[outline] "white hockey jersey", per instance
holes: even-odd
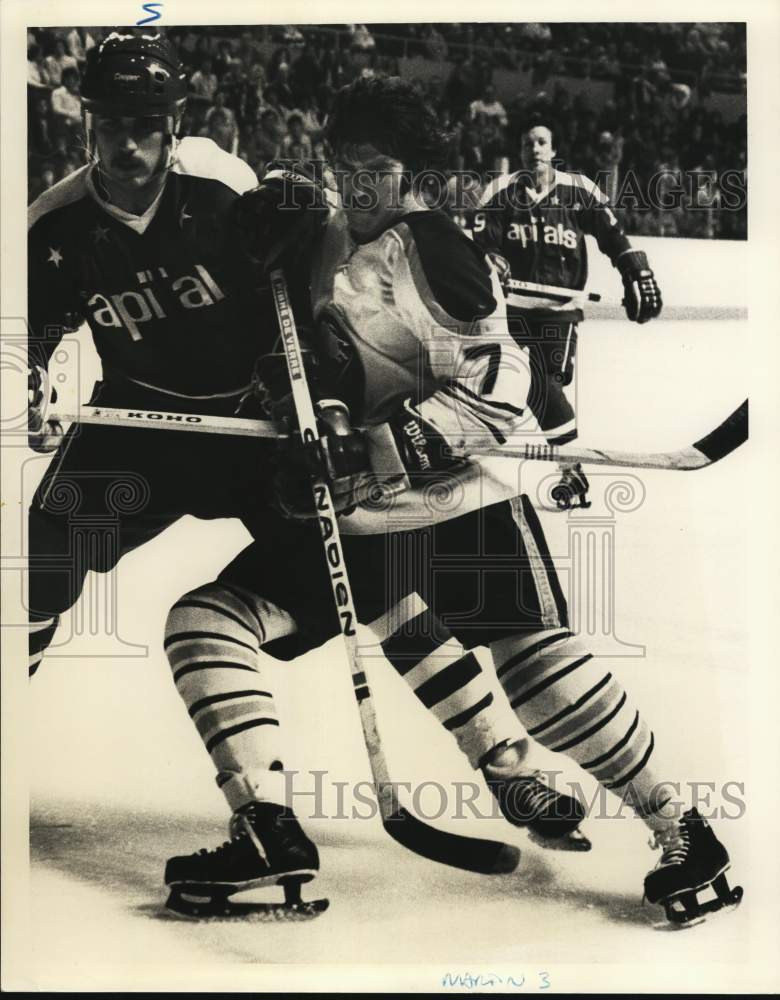
[[[524,426],[535,427],[533,419],[523,416],[530,383],[528,356],[509,335],[500,285],[483,254],[443,212],[424,210],[408,214],[372,242],[358,246],[351,241],[344,220],[337,214],[331,222],[313,280],[313,312],[329,343],[329,352],[342,370],[340,397],[350,405],[354,422],[368,427],[383,423],[409,400],[419,414],[438,431],[455,453],[466,453],[477,443],[502,444]],[[444,480],[453,490],[482,478],[481,463],[469,462],[457,467]],[[422,503],[420,514],[428,511],[420,490],[410,490],[400,502],[407,514],[414,514],[415,504]],[[347,521],[360,522],[360,513],[344,519],[346,531],[352,530]],[[466,512],[453,506],[447,518]],[[386,522],[368,530],[388,531]]]

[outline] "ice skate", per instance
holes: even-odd
[[[591,849],[591,843],[578,828],[584,817],[584,811],[580,803],[573,797],[560,793],[541,780],[539,771],[520,768],[515,764],[502,765],[487,763],[482,768],[488,787],[496,798],[503,815],[511,824],[526,829],[531,840],[539,846],[551,849],[574,851],[587,851]]]
[[[319,868],[317,848],[306,836],[292,811],[276,804],[254,802],[235,813],[231,822],[231,838],[219,847],[169,859],[165,872],[165,882],[172,889],[166,905],[175,912],[190,917],[238,917],[257,915],[280,919],[315,916],[327,908],[329,902],[324,899],[307,902],[301,900],[300,886],[314,878]],[[233,901],[231,897],[236,893],[278,885],[284,889],[284,902]]]
[[[575,466],[561,466],[561,480],[551,489],[550,496],[560,510],[566,510],[580,508],[589,508],[592,502],[587,499],[589,487],[589,482],[578,462]]]
[[[708,913],[715,912],[725,906],[736,905],[742,898],[743,890],[740,886],[730,889],[725,874],[730,866],[729,855],[708,824],[694,808],[687,812],[670,828],[656,833],[652,845],[663,848],[663,854],[655,868],[646,876],[644,886],[646,900],[664,906],[667,919],[674,925],[688,925],[701,922]],[[711,887],[714,897],[700,899],[700,894]]]

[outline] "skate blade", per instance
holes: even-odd
[[[329,908],[329,900],[324,898],[310,901],[268,903],[233,901],[229,898],[209,899],[192,896],[173,890],[166,903],[168,910],[180,917],[196,921],[231,921],[239,919],[255,922],[293,922],[314,919]]]
[[[724,869],[712,882],[688,891],[675,894],[662,902],[668,923],[660,926],[676,930],[687,929],[704,923],[710,915],[723,911],[727,912],[736,908],[743,898],[744,892],[742,886],[729,887]],[[710,899],[699,900],[699,893],[710,890],[713,894]]]
[[[298,872],[277,874],[239,884],[203,885],[184,884],[172,886],[166,905],[169,910],[181,916],[196,919],[220,919],[253,918],[258,920],[279,921],[311,918],[325,911],[329,905],[328,899],[303,901],[300,894],[301,885],[313,880],[315,872]],[[237,892],[269,887],[277,884],[284,889],[285,901],[232,900],[232,896]]]
[[[547,850],[574,852],[586,852],[592,849],[592,842],[578,830],[573,831],[558,838],[543,837],[534,831],[528,830],[528,837],[531,842]]]

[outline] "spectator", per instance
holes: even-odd
[[[299,57],[293,65],[291,71],[291,79],[290,83],[293,91],[295,104],[300,107],[305,99],[315,94],[323,79],[323,74],[320,62],[311,46],[306,44]]]
[[[424,41],[424,51],[427,56],[435,60],[443,60],[447,58],[448,51],[448,47],[443,35],[439,32],[434,24],[423,25],[422,37]]]
[[[275,87],[270,86],[265,89],[265,108],[274,111],[279,122],[285,121],[293,109],[282,104],[280,100],[279,95]]]
[[[41,46],[36,43],[28,48],[28,62],[27,81],[28,85],[37,89],[47,89],[51,87],[52,81],[50,73],[43,56]]]
[[[349,30],[352,37],[351,42],[351,46],[354,51],[367,52],[374,51],[376,47],[376,42],[365,24],[349,25]]]
[[[306,160],[312,159],[312,143],[309,137],[304,133],[304,124],[302,115],[298,113],[291,113],[287,119],[288,134],[282,139],[281,150],[283,159]]]
[[[324,125],[315,100],[312,96],[304,96],[298,103],[300,114],[302,118],[304,131],[312,140],[316,140],[321,135]]]
[[[223,105],[219,106],[215,105],[210,108],[206,120],[206,124],[200,131],[200,135],[211,139],[222,149],[235,155],[238,151],[238,144],[239,134],[235,118],[232,111]],[[221,97],[225,96],[218,92],[216,96]]]
[[[78,70],[78,64],[76,59],[67,53],[64,39],[60,38],[56,38],[54,44],[54,52],[46,58],[46,64],[52,85],[59,86],[62,84],[62,75],[65,69],[71,69]]]
[[[508,121],[506,110],[501,102],[497,100],[493,84],[488,84],[484,89],[482,97],[471,102],[470,107],[471,118],[474,119],[478,114],[482,114],[488,119],[495,119],[498,124],[503,127],[507,125]]]
[[[47,156],[53,150],[53,132],[50,100],[47,93],[36,93],[35,101],[31,113],[28,128],[28,151],[38,157]]]
[[[88,29],[83,27],[79,27],[71,30],[66,37],[66,43],[68,51],[72,57],[76,59],[79,68],[83,67],[86,60],[86,53],[95,46],[95,39]]]
[[[226,94],[224,90],[218,89],[214,96],[214,103],[207,109],[204,122],[208,125],[213,115],[218,114],[234,128],[237,126],[236,117],[232,109],[226,106]]]
[[[280,118],[276,110],[268,108],[261,112],[259,127],[255,133],[254,144],[258,162],[262,167],[258,174],[262,173],[267,163],[280,158],[282,154],[282,141],[284,134]]]
[[[215,94],[218,88],[218,78],[212,70],[212,62],[210,57],[205,57],[202,63],[201,69],[195,71],[190,80],[190,89],[194,95],[212,102]]]
[[[74,130],[79,128],[81,124],[81,104],[79,94],[80,78],[77,70],[70,68],[64,71],[62,75],[63,82],[61,86],[53,91],[51,99],[52,109],[55,116],[55,121],[62,128],[69,130]]]

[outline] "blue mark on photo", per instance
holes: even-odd
[[[138,27],[139,26],[145,25],[160,19],[161,17],[159,10],[155,9],[163,6],[162,2],[149,2],[142,4],[142,9],[148,13],[149,17],[136,22]]]

